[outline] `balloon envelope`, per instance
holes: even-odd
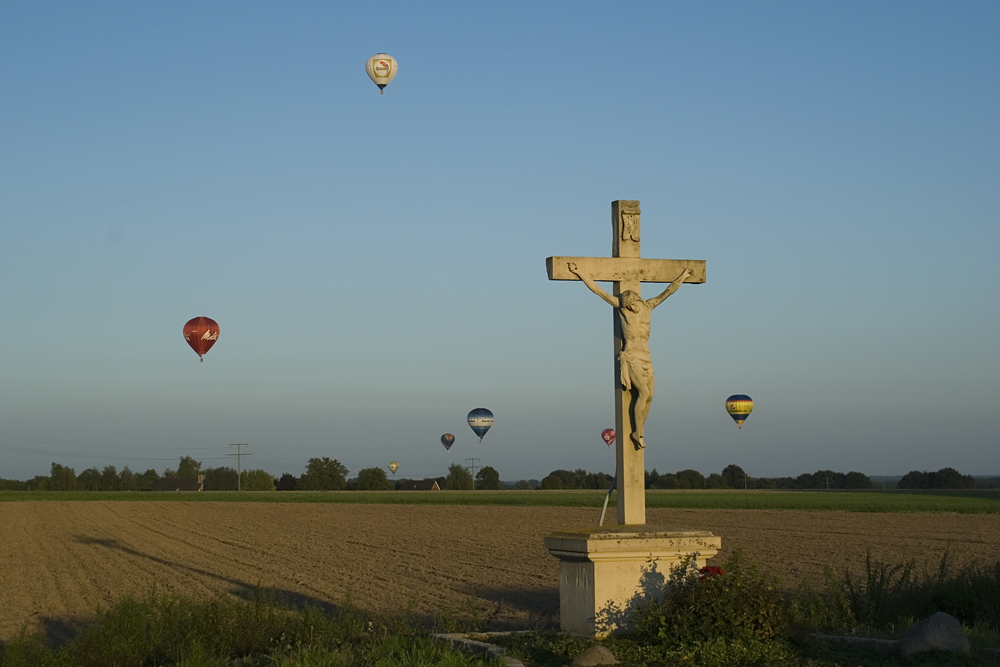
[[[203,356],[215,343],[218,339],[219,335],[219,326],[213,319],[206,317],[197,317],[190,320],[184,325],[183,334],[190,347],[196,352],[203,362]]]
[[[455,436],[450,433],[446,433],[441,436],[441,442],[444,447],[449,451],[455,441]]]
[[[398,470],[399,464],[395,461],[391,461],[388,465],[389,470],[394,474]]]
[[[608,428],[601,431],[601,437],[609,447],[614,443],[616,437],[616,433],[614,429]]]
[[[741,430],[743,422],[747,419],[753,408],[753,401],[748,395],[733,395],[726,399],[725,406],[727,411]]]
[[[383,53],[379,53],[369,58],[366,64],[366,71],[373,82],[379,87],[383,94],[386,86],[396,75],[398,68],[398,64],[396,60],[387,54]]]
[[[480,437],[480,443],[494,422],[494,416],[492,412],[485,408],[477,408],[468,413],[468,422],[473,431]]]

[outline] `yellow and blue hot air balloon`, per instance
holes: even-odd
[[[726,399],[725,406],[727,411],[741,430],[743,422],[747,419],[753,408],[753,401],[749,396],[740,394],[738,395],[733,395]]]

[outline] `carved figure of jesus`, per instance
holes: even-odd
[[[620,382],[624,389],[636,395],[632,439],[637,448],[645,448],[644,425],[650,409],[655,387],[655,382],[648,340],[651,327],[651,311],[676,291],[692,272],[689,267],[659,295],[644,301],[639,294],[632,290],[625,290],[617,297],[607,293],[588,276],[580,272],[576,264],[571,262],[567,264],[569,270],[580,278],[591,291],[618,310],[620,318],[623,346],[619,356],[621,373]]]

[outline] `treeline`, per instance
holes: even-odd
[[[696,470],[687,469],[672,473],[660,473],[655,469],[645,472],[645,488],[650,489],[738,489],[748,488],[767,489],[873,489],[873,483],[866,475],[856,472],[842,473],[826,470],[801,475],[796,478],[787,477],[777,478],[752,478],[738,465],[730,464],[719,473],[712,473],[707,476]],[[608,489],[613,478],[605,473],[592,473],[582,469],[573,471],[555,470],[541,480],[540,489]]]
[[[920,471],[911,471],[902,477],[897,483],[897,488],[902,489],[972,489],[977,488],[976,480],[970,475],[963,475],[953,468],[947,467],[934,472]],[[999,481],[995,479],[989,481]]]
[[[77,491],[151,491],[160,478],[202,479],[204,491],[276,491],[313,490],[396,490],[414,479],[389,480],[383,468],[374,467],[360,470],[356,478],[348,479],[349,470],[336,459],[321,457],[309,459],[305,472],[298,476],[286,472],[276,479],[267,471],[260,469],[238,471],[229,467],[202,468],[202,463],[188,456],[180,457],[177,469],[166,469],[162,476],[153,468],[139,474],[126,466],[119,471],[111,464],[101,469],[89,468],[78,474],[73,468],[53,462],[49,476],[38,476],[26,481],[0,479],[0,490]],[[498,490],[502,488],[498,471],[494,467],[486,466],[478,470],[474,477],[469,470],[457,464],[449,466],[448,475],[434,478],[441,489]]]
[[[113,464],[100,469],[92,466],[78,474],[72,468],[53,462],[49,476],[38,476],[26,481],[0,479],[0,490],[105,491],[151,491],[159,478],[203,478],[204,491],[273,491],[316,490],[393,490],[412,487],[412,483],[426,480],[390,479],[381,467],[363,468],[355,478],[348,478],[349,470],[336,459],[321,457],[309,459],[305,472],[298,476],[286,472],[277,479],[263,469],[237,471],[229,467],[203,468],[201,461],[185,456],[180,458],[177,469],[166,469],[161,475],[151,468],[140,474],[126,466],[119,471]],[[876,488],[869,476],[855,471],[845,473],[829,470],[820,470],[795,477],[752,478],[738,465],[730,464],[719,473],[705,475],[693,469],[661,474],[655,469],[645,472],[645,488],[650,489],[796,489],[860,490]],[[559,489],[608,489],[614,478],[607,473],[560,469],[554,470],[541,480],[521,480],[515,483],[501,482],[499,472],[489,465],[479,469],[474,476],[468,469],[458,464],[451,464],[447,475],[432,478],[442,490]],[[936,472],[911,471],[893,485],[880,488],[917,489],[1000,489],[1000,478],[974,478],[951,468],[944,468]]]

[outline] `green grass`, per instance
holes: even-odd
[[[698,490],[651,490],[646,493],[647,508],[796,510],[815,511],[877,512],[911,512],[1000,513],[1000,490],[954,491],[870,491]],[[450,505],[565,507],[600,508],[606,492],[597,490],[543,491],[508,491],[375,492],[350,491],[328,492],[102,492],[0,491],[0,502],[21,501],[98,501],[121,500],[202,502],[259,502]],[[614,493],[608,507],[615,507]]]
[[[501,661],[481,659],[464,653],[434,639],[427,628],[405,617],[376,617],[347,606],[326,613],[315,607],[299,609],[278,603],[275,598],[259,592],[249,600],[221,596],[210,600],[153,595],[144,600],[125,598],[82,627],[76,636],[56,647],[44,633],[22,632],[20,636],[0,646],[0,667],[349,667],[360,665],[375,667],[502,667]]]

